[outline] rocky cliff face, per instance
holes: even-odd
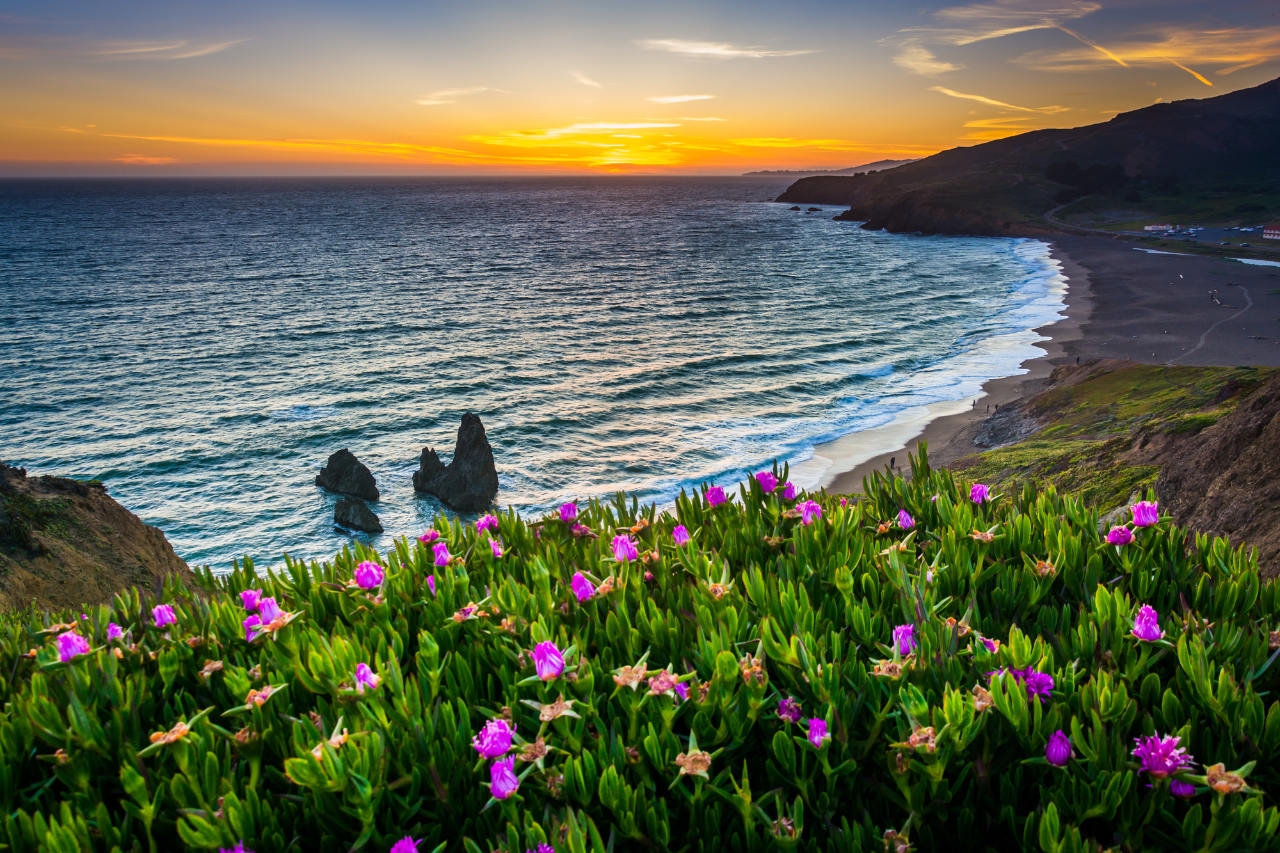
[[[190,568],[178,557],[159,529],[147,525],[106,494],[102,485],[46,476],[27,478],[25,470],[0,464],[0,607],[8,609],[34,603],[46,608],[64,608],[109,601],[115,593],[134,586],[150,592],[158,590],[165,577],[177,574],[194,581]]]

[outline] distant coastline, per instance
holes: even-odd
[[[794,178],[824,176],[850,176],[882,171],[915,162],[919,158],[896,160],[882,160],[857,166],[838,169],[764,170],[743,173],[743,177],[790,177]]]

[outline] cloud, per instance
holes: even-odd
[[[1057,105],[1037,108],[1026,107],[1012,104],[994,99],[981,95],[961,92],[941,86],[932,86],[929,90],[954,98],[973,101],[990,106],[1024,112],[1050,114],[1064,111],[1066,108]]]
[[[887,152],[902,154],[920,154],[926,156],[937,152],[937,148],[913,144],[879,143],[867,143],[838,139],[774,137],[751,137],[728,140],[733,144],[743,147],[777,149],[805,149],[847,152],[874,152],[880,154]]]
[[[663,130],[680,127],[680,123],[670,122],[593,122],[573,124],[563,127],[524,131],[515,131],[494,135],[480,135],[469,137],[471,141],[492,145],[522,147],[542,147],[550,144],[596,147],[608,147],[610,143],[601,142],[597,137],[605,136],[614,137],[627,131],[642,130]]]
[[[582,85],[594,88],[603,88],[602,84],[588,77],[582,71],[574,70],[569,72],[576,82]]]
[[[894,64],[920,75],[929,76],[960,70],[963,66],[940,60],[929,50],[916,40],[909,40],[900,45],[897,55],[893,58]]]
[[[1042,128],[1038,126],[1030,126],[1026,123],[1039,121],[1033,116],[1004,116],[1000,117],[972,120],[964,123],[963,127],[970,130],[961,138],[971,141],[990,141]]]
[[[433,106],[453,104],[460,98],[473,96],[489,92],[505,93],[505,90],[483,86],[468,87],[439,90],[415,101],[418,106]]]
[[[99,56],[116,59],[171,60],[182,60],[203,57],[218,53],[248,40],[246,38],[221,42],[200,44],[184,40],[164,42],[113,42],[101,46],[92,52]]]
[[[179,162],[176,158],[170,157],[160,157],[131,154],[113,158],[114,162],[118,162],[126,165],[157,166],[173,165]]]
[[[701,95],[682,95],[660,96],[654,96],[647,98],[648,101],[660,104],[674,104],[714,99],[714,95],[699,94]]]
[[[159,41],[95,41],[66,37],[29,37],[15,36],[0,41],[0,60],[59,59],[81,61],[169,61],[193,59],[212,55],[248,41],[248,39],[239,39],[217,42],[198,42],[182,39]]]
[[[995,2],[979,3],[941,9],[933,16],[947,26],[940,28],[914,30],[929,34],[930,39],[953,45],[966,45],[1030,31],[1059,28],[1063,22],[1084,17],[1102,8],[1101,4],[1090,0],[995,0]]]
[[[720,117],[710,116],[696,117],[682,116],[679,120],[683,122],[723,122],[727,120]]]
[[[1076,48],[1034,51],[1019,57],[1014,61],[1033,70],[1052,72],[1072,72],[1093,71],[1117,60],[1128,67],[1156,68],[1172,64],[1206,84],[1207,78],[1192,69],[1190,65],[1220,67],[1217,74],[1224,75],[1280,59],[1280,27],[1244,28],[1223,28],[1211,30],[1192,30],[1160,25],[1113,41],[1108,52],[1111,58],[1102,55],[1095,49]]]
[[[1168,59],[1170,63],[1187,73],[1206,86],[1211,87],[1213,86],[1212,82],[1207,79],[1202,75],[1194,70],[1172,59]]]
[[[811,49],[785,50],[772,49],[755,46],[737,46],[725,43],[695,41],[674,39],[648,39],[635,42],[644,49],[664,51],[695,58],[726,59],[752,59],[796,56],[819,52]]]

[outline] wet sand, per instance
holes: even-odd
[[[986,382],[974,408],[971,400],[936,405],[921,418],[846,436],[815,449],[833,462],[823,484],[830,493],[860,492],[863,478],[873,471],[887,469],[891,460],[900,469],[922,441],[927,442],[930,464],[944,465],[977,451],[972,438],[991,410],[1044,389],[1054,366],[1103,358],[1120,358],[1148,364],[1280,366],[1280,267],[1250,265],[1218,257],[1150,253],[1137,250],[1132,241],[1102,237],[1060,236],[1050,240],[1052,256],[1058,260],[1068,281],[1065,317],[1036,331],[1048,339],[1037,344],[1046,353],[1022,364],[1023,373]]]

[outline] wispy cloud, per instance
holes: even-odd
[[[20,61],[34,58],[97,62],[152,61],[188,60],[217,54],[248,41],[248,39],[237,39],[215,42],[208,42],[179,39],[144,41],[105,41],[66,37],[11,36],[0,38],[0,60]]]
[[[1003,116],[992,118],[977,119],[965,122],[963,126],[967,131],[962,138],[971,141],[989,141],[1000,139],[1038,129],[1043,126],[1036,116]]]
[[[873,152],[879,154],[890,152],[897,154],[926,155],[936,153],[937,148],[924,146],[918,144],[870,143],[838,139],[775,137],[750,137],[728,140],[734,145],[751,148],[782,149],[809,149],[817,151],[856,152]]]
[[[149,166],[163,166],[172,165],[180,162],[177,158],[140,155],[133,154],[113,158],[114,162],[117,162],[128,165]]]
[[[483,155],[459,149],[367,140],[339,138],[332,139],[296,138],[270,139],[230,137],[196,137],[176,135],[148,135],[113,133],[101,133],[97,135],[107,138],[204,147],[248,149],[296,154],[311,153],[344,157],[359,156],[363,157],[372,156],[404,160],[420,159],[425,156],[444,162],[468,162],[488,159]]]
[[[997,0],[993,2],[978,3],[941,9],[933,15],[945,26],[931,29],[924,28],[907,31],[929,34],[930,39],[953,45],[967,45],[1030,31],[1059,28],[1063,22],[1082,18],[1102,8],[1101,4],[1089,0]]]
[[[696,117],[682,116],[679,120],[683,122],[723,122],[728,120],[721,117],[709,116]]]
[[[574,70],[569,72],[575,81],[584,86],[595,88],[603,88],[603,85],[595,80],[588,77],[582,72],[578,70]]]
[[[1242,28],[1225,28],[1210,30],[1193,30],[1161,25],[1112,41],[1105,55],[1087,40],[1080,41],[1091,49],[1074,48],[1031,52],[1017,58],[1016,62],[1034,70],[1052,72],[1074,72],[1091,71],[1115,62],[1130,67],[1154,68],[1172,64],[1209,86],[1208,78],[1190,66],[1217,67],[1217,74],[1224,75],[1280,59],[1280,27]],[[1074,37],[1078,34],[1063,30]]]
[[[492,145],[524,147],[540,147],[552,142],[569,145],[583,145],[600,147],[608,144],[600,141],[598,137],[610,137],[636,130],[663,130],[680,127],[677,122],[591,122],[574,124],[562,127],[510,132],[493,135],[480,135],[469,137],[471,141]]]
[[[755,59],[804,55],[819,52],[811,49],[797,49],[783,50],[754,46],[737,46],[726,43],[671,39],[648,39],[635,42],[644,49],[664,51],[695,58],[724,59]]]
[[[1173,59],[1169,59],[1169,63],[1182,70],[1207,87],[1212,87],[1213,83],[1196,71],[1181,63]]]
[[[654,103],[663,104],[674,104],[714,99],[715,96],[706,94],[694,94],[691,95],[650,96],[647,100]]]
[[[917,40],[910,39],[900,45],[898,51],[893,60],[895,64],[914,73],[926,76],[932,76],[953,71],[960,70],[963,66],[941,60],[936,55]]]
[[[505,93],[505,90],[483,86],[468,87],[438,90],[416,100],[416,104],[422,106],[436,106],[456,103],[459,98],[469,97],[490,92]]]
[[[120,59],[161,60],[182,60],[203,57],[218,53],[248,40],[246,38],[212,43],[198,43],[185,40],[162,42],[115,42],[103,44],[92,52],[102,57]]]
[[[1109,60],[1123,67],[1129,67],[1123,58],[1099,44],[1064,26],[1059,26],[1055,28],[1090,47]]]
[[[978,94],[960,92],[943,86],[931,86],[930,90],[953,98],[972,101],[993,107],[1030,113],[1050,114],[1064,111],[1066,108],[1057,105],[1035,108],[1016,105]]]

